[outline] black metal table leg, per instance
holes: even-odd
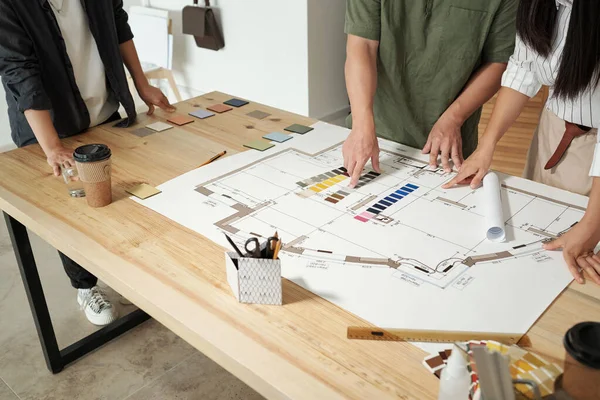
[[[4,213],[5,218],[11,240],[36,327],[48,369],[55,374],[63,370],[66,365],[78,359],[138,325],[151,317],[142,310],[137,310],[131,313],[61,350],[59,348],[34,257],[26,227],[9,215]]]

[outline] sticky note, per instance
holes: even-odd
[[[256,110],[245,115],[247,115],[254,118],[259,119],[261,120],[270,116],[271,114],[262,111]]]
[[[298,124],[294,124],[284,129],[287,131],[296,133],[301,134],[305,134],[313,130],[313,128],[306,126]]]
[[[206,108],[209,110],[218,113],[223,113],[232,110],[232,108],[228,106],[221,104],[217,104]]]
[[[275,146],[271,143],[263,140],[256,140],[249,143],[244,144],[244,147],[255,149],[260,151],[264,151]]]
[[[245,105],[249,104],[249,102],[244,100],[234,98],[224,102],[224,104],[235,107],[241,107]]]
[[[168,119],[168,122],[170,122],[180,126],[188,124],[194,122],[194,119],[188,116],[180,115],[174,115]]]
[[[155,133],[156,132],[152,130],[144,127],[136,129],[132,131],[131,132],[131,133],[139,137],[145,137],[151,135]]]
[[[205,110],[200,109],[189,113],[189,115],[193,116],[200,119],[203,119],[211,117],[215,115],[215,113]]]
[[[161,193],[161,191],[147,184],[143,183],[143,184],[138,185],[125,190],[127,192],[143,200],[155,195]]]
[[[264,139],[271,140],[280,143],[284,142],[288,140],[292,139],[292,136],[282,133],[278,132],[273,132],[263,136]]]
[[[156,122],[154,123],[146,126],[146,127],[158,132],[160,132],[173,128],[173,126],[162,122]]]

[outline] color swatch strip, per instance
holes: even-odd
[[[360,214],[354,217],[357,220],[364,222],[368,221],[379,214],[384,211],[389,207],[401,200],[406,196],[419,188],[418,186],[411,184],[406,184],[406,185],[390,194],[371,206],[367,210]]]
[[[359,181],[355,187],[355,189],[357,189],[367,184],[377,177],[381,175],[380,174],[374,171],[370,171],[370,172],[360,177]]]
[[[338,202],[342,200],[347,196],[350,194],[346,191],[340,190],[326,198],[325,200],[333,204],[337,204]]]

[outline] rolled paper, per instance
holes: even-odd
[[[501,195],[501,186],[497,175],[489,171],[483,180],[483,186],[485,205],[486,236],[489,241],[496,242],[504,242],[506,238],[505,231],[505,221],[503,215],[503,211]]]

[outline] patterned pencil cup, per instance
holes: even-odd
[[[282,305],[282,291],[281,260],[263,259],[244,257],[240,258],[238,254],[234,252],[226,252],[225,257],[227,276],[228,282],[237,300],[242,303],[254,304],[277,305]]]

